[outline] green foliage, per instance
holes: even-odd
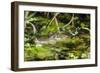
[[[24,57],[25,61],[33,61],[50,60],[62,60],[79,59],[86,59],[90,57],[90,15],[88,14],[81,14],[63,13],[45,12],[41,12],[25,11],[25,17],[24,34]]]

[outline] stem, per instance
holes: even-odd
[[[28,18],[29,12],[27,11],[23,14],[26,14],[23,16],[25,16],[24,21],[24,25],[25,29],[26,27],[27,21],[26,23],[27,19],[27,16]]]
[[[25,18],[26,20],[29,14],[29,11],[26,11],[25,14]]]
[[[49,11],[47,14],[47,17],[49,17]]]
[[[88,28],[81,28],[88,31],[90,31],[90,29]]]
[[[36,29],[35,25],[31,23],[30,23],[33,29],[33,31],[35,34],[37,30]]]
[[[33,17],[36,13],[35,11],[34,13],[30,14],[27,18],[27,20],[28,20]]]
[[[74,14],[72,14],[72,18],[71,19],[63,28],[65,28],[67,26],[71,24],[74,19]]]
[[[47,26],[47,27],[52,23],[59,13],[55,13],[55,14],[51,21]]]
[[[73,16],[72,26],[74,26],[74,13]]]
[[[57,26],[58,33],[60,33],[60,30],[57,19],[55,16],[56,27]]]

